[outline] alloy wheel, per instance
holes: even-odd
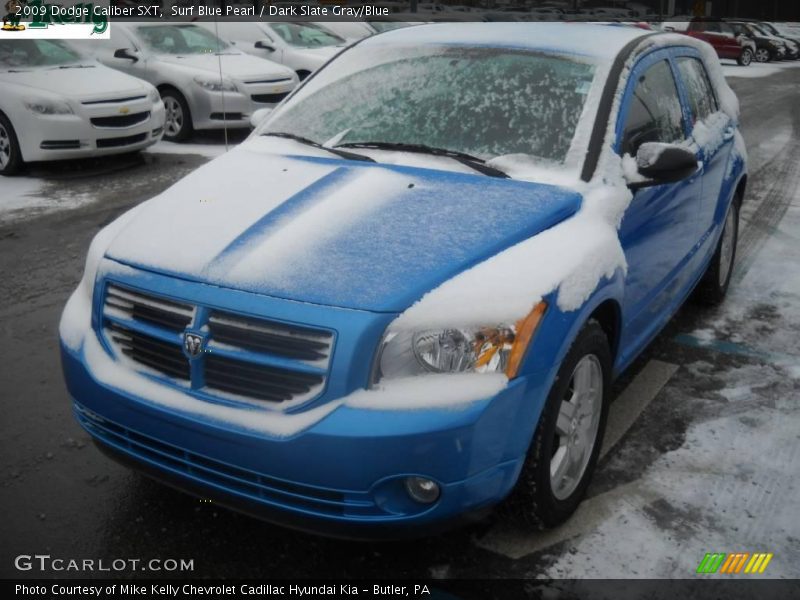
[[[572,494],[580,483],[591,457],[597,436],[602,409],[603,393],[603,372],[599,359],[592,354],[583,357],[575,367],[568,388],[560,406],[555,428],[556,442],[550,464],[550,480],[552,493],[558,500],[564,500]]]
[[[178,136],[183,127],[184,121],[183,111],[179,100],[171,96],[166,96],[164,99],[164,104],[166,113],[165,124],[166,133],[171,137]]]
[[[762,48],[757,50],[756,54],[756,58],[757,62],[764,63],[768,62],[770,59],[770,55],[768,50]]]
[[[0,123],[0,169],[4,169],[9,163],[11,159],[11,142],[9,134],[5,127]]]

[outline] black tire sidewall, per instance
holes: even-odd
[[[585,495],[598,459],[603,440],[608,413],[612,360],[607,337],[598,322],[591,320],[585,325],[576,338],[561,365],[554,383],[549,393],[516,488],[513,494],[514,512],[525,520],[546,527],[552,527],[564,522],[576,509]],[[600,420],[591,456],[579,483],[571,495],[563,500],[556,498],[552,491],[550,476],[550,465],[555,438],[555,427],[561,403],[566,393],[573,372],[579,361],[586,355],[596,355],[603,372],[603,390]],[[534,515],[522,515],[526,511],[532,511]]]
[[[22,158],[20,145],[14,128],[11,122],[4,114],[0,113],[0,122],[8,133],[11,151],[8,163],[4,169],[0,171],[0,175],[7,176],[12,176],[19,173],[24,163]]]

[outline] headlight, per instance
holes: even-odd
[[[158,103],[161,99],[160,94],[157,89],[153,88],[149,93],[148,96],[149,100],[153,103]]]
[[[25,107],[35,113],[43,115],[54,115],[73,114],[73,110],[67,102],[63,101],[43,99],[32,99],[24,102]]]
[[[451,328],[410,332],[406,331],[394,332],[390,329],[384,337],[374,369],[373,384],[385,378],[390,379],[430,373],[505,373],[510,379],[516,376],[528,346],[546,308],[546,303],[540,302],[528,316],[516,323],[477,328]]]
[[[209,79],[197,77],[194,80],[198,85],[210,91],[237,91],[236,85],[230,80],[226,78],[221,79]]]

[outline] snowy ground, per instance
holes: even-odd
[[[774,557],[763,577],[793,578],[800,576],[800,510],[797,503],[800,467],[800,203],[800,62],[741,69],[760,76],[738,76],[740,67],[725,67],[743,106],[742,124],[750,155],[750,188],[743,211],[737,270],[728,300],[718,311],[687,306],[617,386],[610,422],[609,441],[584,505],[567,525],[547,533],[510,530],[499,519],[429,539],[403,544],[350,544],[294,533],[210,506],[139,477],[100,456],[72,419],[60,375],[54,330],[67,296],[80,277],[86,249],[94,232],[125,209],[155,194],[224,149],[221,136],[206,136],[184,146],[162,143],[137,158],[38,166],[25,177],[0,181],[0,333],[3,418],[0,422],[0,506],[14,518],[0,521],[0,576],[19,577],[11,568],[13,555],[36,552],[104,558],[169,556],[195,558],[198,576],[348,577],[691,577],[706,552],[774,552]]]

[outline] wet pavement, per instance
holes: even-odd
[[[750,186],[743,213],[741,248],[730,299],[716,311],[688,304],[615,387],[619,440],[601,460],[586,502],[571,524],[549,533],[510,531],[500,517],[428,539],[398,543],[354,543],[319,538],[282,529],[186,496],[120,467],[100,454],[75,422],[60,373],[56,330],[62,307],[81,275],[85,253],[93,234],[126,209],[152,196],[208,159],[202,155],[152,152],[108,161],[38,166],[28,175],[37,181],[36,196],[45,200],[33,215],[0,222],[0,465],[0,577],[42,576],[14,569],[13,558],[21,554],[46,554],[67,558],[194,559],[194,577],[258,577],[688,577],[706,552],[742,550],[776,553],[766,576],[797,577],[800,552],[796,479],[800,457],[800,286],[796,281],[800,241],[800,69],[786,69],[766,78],[730,80],[742,103],[742,127],[751,156]],[[89,197],[72,209],[52,212],[54,204]],[[223,140],[213,136],[200,143],[219,147]],[[169,573],[131,572],[133,576],[163,576]],[[81,573],[46,573],[78,577]]]

